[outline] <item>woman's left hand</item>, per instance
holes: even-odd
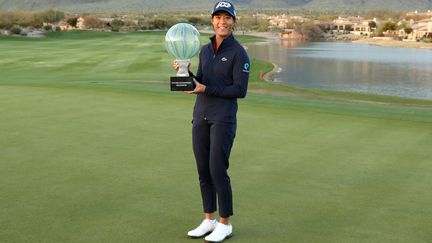
[[[191,94],[195,94],[204,93],[206,88],[206,86],[200,83],[194,79],[193,80],[196,86],[194,90],[190,91],[184,91],[184,93]]]

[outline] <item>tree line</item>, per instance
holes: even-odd
[[[376,30],[375,35],[380,36],[384,32],[389,30],[392,31],[403,28],[408,35],[412,30],[407,22],[397,26],[397,22],[405,16],[405,13],[386,10],[375,10],[361,13],[351,12],[341,13],[330,11],[290,10],[277,10],[269,11],[265,14],[274,16],[283,14],[293,16],[297,15],[302,16],[309,21],[301,21],[292,20],[282,28],[271,28],[268,19],[258,16],[255,11],[250,10],[248,11],[243,11],[237,22],[236,27],[237,31],[245,32],[248,31],[283,31],[284,28],[294,29],[301,34],[308,40],[318,40],[331,30],[329,23],[340,15],[353,15],[360,14],[366,18],[372,18],[377,17],[388,20],[378,26],[373,22],[368,24]],[[165,30],[177,23],[182,22],[190,23],[201,29],[211,29],[210,17],[209,13],[182,11],[184,12],[152,12],[137,14],[126,14],[120,15],[115,13],[93,14],[85,14],[79,15],[85,19],[85,28],[90,29],[104,29],[113,31],[128,30]],[[46,30],[51,30],[51,26],[63,20],[71,26],[76,28],[78,20],[78,16],[64,13],[64,12],[52,9],[37,12],[31,11],[24,11],[23,10],[0,10],[0,29],[9,29],[12,33],[19,34],[21,27],[42,28]]]
[[[0,10],[0,29],[10,29],[15,26],[26,27],[43,28],[44,23],[57,23],[65,17],[65,12],[49,9],[49,10],[37,12],[30,11],[16,10]]]
[[[114,31],[118,31],[122,29],[131,30],[150,30],[157,29],[164,30],[179,22],[187,22],[200,27],[210,25],[210,19],[194,12],[193,14],[187,13],[183,14],[173,13],[148,13],[137,15],[120,15],[115,13],[109,14],[91,14],[85,13],[81,15],[69,14],[56,10],[52,9],[44,11],[28,11],[14,9],[10,10],[0,10],[0,29],[13,30],[19,28],[43,28],[50,31],[51,27],[63,21],[73,27],[77,27],[79,15],[83,18],[85,23],[85,28],[92,29],[108,29]]]

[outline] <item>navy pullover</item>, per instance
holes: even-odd
[[[238,107],[237,102],[237,98],[244,98],[246,95],[249,76],[250,64],[248,56],[245,50],[235,39],[232,35],[223,40],[216,53],[213,47],[215,41],[215,36],[210,38],[211,42],[202,47],[199,57],[199,64],[197,73],[195,79],[206,86],[205,92],[197,95],[193,115],[194,119],[199,118],[210,120],[236,123],[236,115]]]

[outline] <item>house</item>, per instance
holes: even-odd
[[[347,18],[344,18],[340,16],[339,15],[338,19],[333,20],[333,31],[338,32],[342,32],[347,31],[351,27],[353,23]]]
[[[284,14],[276,16],[271,16],[267,18],[269,22],[270,27],[273,28],[286,28],[287,25],[289,21],[288,20],[287,16]]]
[[[432,35],[432,17],[425,19],[417,21],[417,22],[412,19],[408,22],[404,21],[406,25],[410,27],[413,30],[409,33],[405,33],[405,28],[401,28],[398,32],[399,37],[400,37],[407,41],[415,41],[421,39],[426,36]],[[404,22],[401,22],[397,24],[400,25]]]
[[[398,39],[399,37],[399,31],[397,30],[388,30],[383,32],[384,37],[386,37],[390,39]]]
[[[85,19],[83,17],[79,17],[77,20],[77,25],[76,23],[77,29],[85,29]]]
[[[339,16],[338,19],[333,20],[332,24],[332,28],[333,32],[340,33],[348,33],[346,32],[352,33],[358,35],[370,35],[373,31],[369,25],[369,21],[374,21],[376,24],[376,19],[370,20],[365,20],[364,18],[359,16],[351,17],[344,18]]]
[[[373,31],[369,24],[370,21],[366,20],[363,20],[359,22],[355,22],[352,27],[353,29],[354,30],[350,32],[357,35],[367,35],[369,36]],[[376,24],[376,19],[375,19],[371,21],[374,21]]]
[[[279,36],[281,39],[292,40],[303,40],[304,38],[303,34],[302,34],[298,32],[293,29],[285,29],[284,31],[279,34]]]
[[[57,27],[61,30],[63,31],[64,30],[71,30],[75,28],[64,21],[61,21],[58,25]]]
[[[416,17],[425,18],[432,17],[432,11],[430,10],[425,11],[427,12],[420,12],[417,10],[416,10],[412,12],[409,12],[405,15],[408,17],[412,17],[410,18]]]
[[[428,19],[421,20],[411,26],[411,27],[413,30],[407,37],[407,39],[412,40],[418,40],[422,38],[431,34],[432,34],[432,18]]]
[[[428,21],[427,30],[428,34],[431,34],[432,32],[432,17],[430,21]]]
[[[295,22],[302,23],[308,21],[308,19],[301,16],[288,16],[284,14],[281,15],[273,16],[266,17],[269,23],[270,28],[274,29],[275,28],[282,29],[286,28],[292,23],[297,23]]]

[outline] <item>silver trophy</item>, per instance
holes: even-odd
[[[185,23],[178,23],[170,28],[167,33],[165,37],[165,47],[168,53],[175,57],[177,62],[179,66],[176,76],[170,78],[171,87],[171,91],[183,91],[192,90],[196,87],[193,81],[193,77],[189,77],[188,65],[189,67],[190,59],[199,51],[200,45],[200,35],[197,29],[193,26],[189,24]]]

